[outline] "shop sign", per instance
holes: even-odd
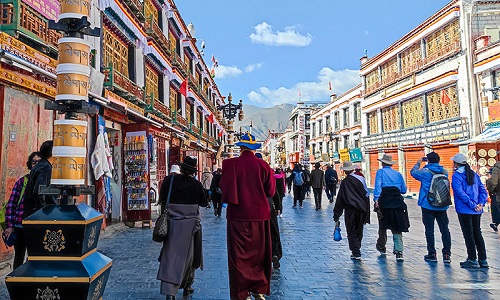
[[[327,153],[323,153],[321,158],[323,162],[329,161],[329,155]]]
[[[25,3],[45,17],[50,20],[57,20],[59,15],[60,6],[59,1],[55,0],[21,0]],[[69,1],[67,0],[62,0],[65,1]]]
[[[144,109],[143,109],[136,105],[130,102],[127,102],[127,106],[129,109],[134,111],[139,114],[144,115]]]
[[[500,102],[497,102],[489,104],[488,111],[488,116],[489,122],[493,122],[500,121]]]
[[[10,53],[19,57],[38,67],[39,67],[55,75],[56,71],[57,61],[47,56],[25,44],[11,36],[3,32],[0,32],[0,49]]]
[[[0,64],[0,80],[9,82],[15,85],[23,87],[27,89],[51,97],[49,98],[54,98],[56,95],[56,88],[49,83],[40,81],[31,76],[21,74],[10,69],[4,68],[2,64]]]
[[[336,150],[334,153],[333,151],[332,158],[334,160],[339,160],[340,158],[339,154]]]
[[[187,150],[185,155],[188,156],[195,158],[197,158],[197,154],[198,154],[196,150]]]
[[[128,123],[128,119],[127,116],[114,110],[106,108],[104,108],[104,116],[111,121],[119,123],[126,124]]]
[[[109,90],[106,89],[104,95],[105,93],[105,98],[109,100],[109,101],[118,105],[124,108],[128,107],[127,106],[127,101],[121,97],[117,95]]]
[[[339,151],[340,159],[342,162],[347,161],[351,160],[350,159],[349,151],[346,147],[345,149],[342,149]]]
[[[362,153],[360,148],[353,148],[355,149],[350,149],[349,152],[350,160],[353,162],[361,162],[362,160]]]
[[[171,140],[172,146],[174,146],[179,147],[180,145],[180,139],[176,137],[172,138],[172,142]]]

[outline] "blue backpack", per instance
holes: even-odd
[[[295,176],[294,175],[294,179],[293,181],[295,186],[302,186],[304,184],[304,180],[302,174],[302,172],[294,172]]]

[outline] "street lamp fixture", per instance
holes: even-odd
[[[228,155],[231,159],[233,156],[232,148],[234,144],[234,130],[233,126],[234,118],[238,115],[239,122],[243,120],[244,116],[242,101],[241,99],[238,104],[232,104],[232,96],[229,92],[228,99],[228,103],[224,105],[217,105],[218,115],[221,117],[227,119],[228,127],[228,143],[229,153]]]

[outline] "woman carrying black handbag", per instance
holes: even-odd
[[[182,288],[184,297],[194,292],[193,286],[195,269],[203,268],[202,249],[202,234],[199,210],[199,206],[206,207],[207,202],[202,184],[193,177],[196,172],[197,160],[187,156],[181,166],[181,175],[171,176],[166,177],[163,182],[160,191],[160,196],[159,201],[161,205],[161,212],[165,211],[171,180],[173,180],[171,187],[170,197],[168,205],[168,213],[170,218],[167,237],[163,244],[159,258],[160,264],[158,272],[157,279],[161,281],[161,294],[166,295],[166,299],[174,299],[179,289]]]

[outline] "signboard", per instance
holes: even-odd
[[[340,158],[339,153],[335,151],[334,153],[333,151],[332,158],[334,161],[338,161]]]
[[[25,3],[45,17],[50,20],[57,20],[59,15],[60,8],[59,1],[55,0],[21,0]]]
[[[347,161],[351,160],[350,159],[349,151],[346,147],[345,149],[342,149],[339,151],[340,159],[342,162]]]
[[[496,102],[494,103],[490,103],[488,109],[488,116],[489,122],[493,122],[500,121],[500,102]]]
[[[361,162],[362,160],[362,153],[360,148],[353,148],[355,149],[350,149],[349,152],[350,160],[353,162]]]

